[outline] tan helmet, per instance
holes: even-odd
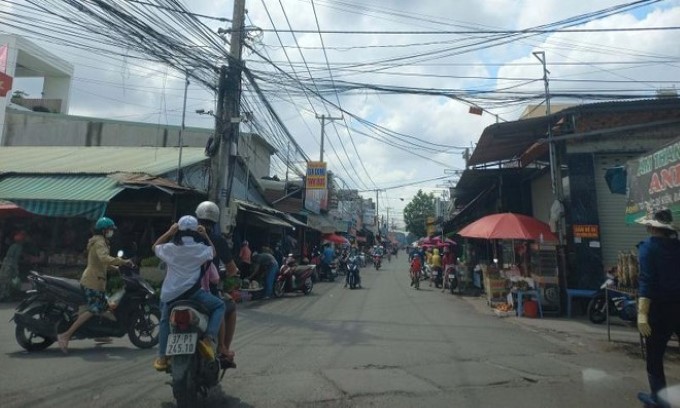
[[[211,221],[215,223],[219,222],[220,211],[218,205],[211,201],[205,201],[200,203],[197,207],[195,212],[196,216],[199,220],[206,220]]]

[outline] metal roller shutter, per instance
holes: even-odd
[[[628,225],[625,222],[626,195],[610,193],[605,178],[605,173],[608,168],[621,165],[625,165],[627,161],[636,157],[634,154],[628,155],[616,154],[618,155],[596,155],[595,160],[595,175],[597,194],[597,202],[600,224],[600,239],[602,251],[603,263],[605,271],[617,264],[619,251],[635,250],[635,245],[647,236],[645,228],[638,224]]]

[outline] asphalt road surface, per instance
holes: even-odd
[[[318,283],[310,296],[288,294],[284,299],[252,302],[240,307],[235,346],[238,369],[228,371],[221,385],[203,402],[206,407],[515,407],[636,407],[636,392],[647,388],[642,362],[618,351],[606,351],[575,341],[568,341],[518,323],[514,317],[501,319],[483,312],[474,302],[434,290],[424,283],[419,291],[409,287],[405,259],[399,258],[379,271],[369,268],[362,269],[363,290],[344,290],[342,283]],[[151,365],[156,350],[137,350],[125,339],[116,339],[112,345],[96,346],[89,340],[73,341],[69,355],[63,355],[55,345],[42,352],[29,354],[21,350],[14,340],[14,325],[7,322],[13,313],[11,304],[1,304],[0,314],[0,407],[174,407],[168,375],[156,373]]]

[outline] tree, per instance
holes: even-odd
[[[403,212],[407,231],[419,237],[423,237],[427,235],[426,225],[427,217],[435,217],[435,199],[432,193],[426,194],[421,190],[419,190],[410,203],[406,205]]]

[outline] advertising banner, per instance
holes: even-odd
[[[307,162],[306,187],[307,190],[323,190],[327,189],[327,170],[325,162],[311,162]]]
[[[680,212],[680,139],[676,139],[674,142],[651,153],[629,161],[627,167],[628,199],[626,209],[626,222],[631,223],[650,212],[666,209],[670,209],[676,214]]]

